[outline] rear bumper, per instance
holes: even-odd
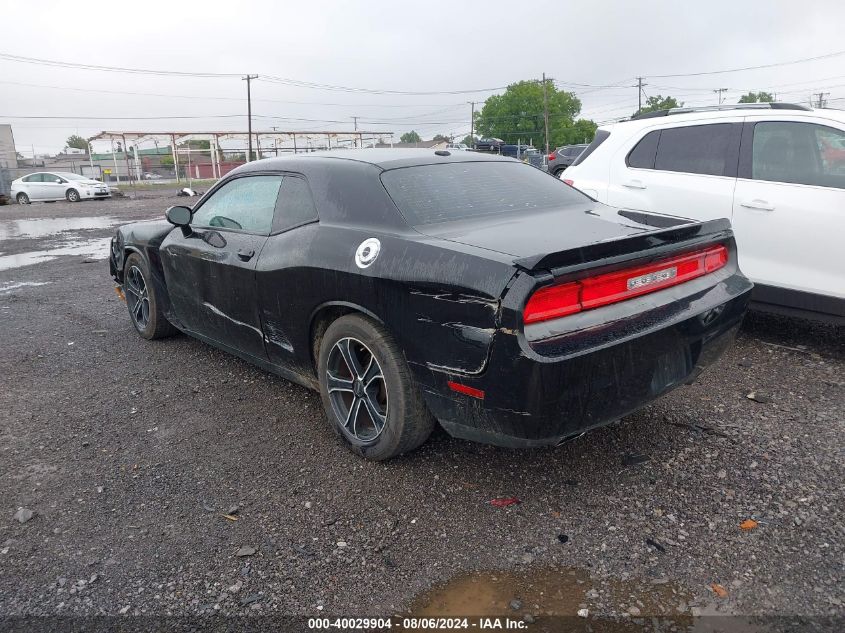
[[[524,333],[497,331],[486,371],[476,376],[446,376],[431,371],[426,377],[424,393],[429,408],[452,436],[508,447],[530,447],[554,445],[570,437],[614,421],[642,407],[677,386],[693,381],[702,370],[713,363],[733,341],[746,309],[752,285],[742,274],[730,274],[713,286],[712,281],[692,294],[679,297],[680,289],[670,289],[628,302],[617,311],[605,311],[602,322],[595,321],[561,335],[530,341]],[[484,391],[483,400],[452,392],[446,383],[449,379]]]

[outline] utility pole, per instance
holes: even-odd
[[[251,162],[252,158],[252,130],[251,107],[251,79],[258,79],[258,75],[249,75],[249,74],[241,79],[247,82],[248,117],[248,147],[247,162]]]
[[[469,102],[471,106],[471,119],[470,134],[470,138],[471,144],[474,144],[474,112],[475,102]]]
[[[642,109],[642,101],[643,87],[649,84],[643,83],[643,77],[637,77],[638,83],[637,85],[638,89],[638,107],[637,112],[639,113]]]
[[[354,125],[354,131],[357,132],[358,130],[358,126],[357,122],[359,117],[357,116],[352,116],[351,118],[353,119]],[[356,149],[358,146],[358,141],[356,137],[355,144]]]
[[[726,88],[719,88],[712,91],[718,95],[718,103],[720,106],[723,102],[723,100],[722,95],[730,89]]]
[[[822,92],[818,93],[815,94],[818,98],[818,103],[817,107],[820,109],[825,107],[825,102],[824,98],[825,96],[829,96],[830,92]]]
[[[543,90],[544,112],[545,145],[545,152],[547,156],[549,153],[549,122],[548,99],[546,79],[545,73],[542,74],[543,82]]]

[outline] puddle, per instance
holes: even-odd
[[[0,222],[0,241],[7,239],[23,237],[30,238],[39,238],[57,235],[64,232],[98,229],[107,229],[120,223],[121,219],[112,217],[93,217],[56,218],[26,219]]]
[[[110,238],[103,238],[94,240],[66,242],[53,248],[10,255],[0,255],[0,271],[18,268],[53,260],[60,256],[83,256],[96,259],[105,259],[109,256]]]
[[[0,283],[0,294],[8,293],[21,288],[28,287],[34,287],[46,285],[51,282],[7,282],[5,283]],[[0,260],[2,260],[1,256]]]
[[[467,617],[476,622],[484,618],[505,618],[522,622],[524,617],[536,621],[530,628],[552,625],[548,630],[591,631],[598,633],[642,630],[642,625],[654,618],[670,621],[675,630],[686,631],[694,623],[689,611],[689,593],[670,583],[654,584],[644,579],[593,583],[586,571],[573,569],[551,569],[525,572],[479,572],[461,575],[422,594],[412,603],[410,618],[445,617]],[[590,613],[587,618],[579,617],[577,612],[586,606]],[[503,621],[502,628],[509,628]]]

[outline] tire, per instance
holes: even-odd
[[[67,201],[72,202],[78,202],[82,199],[78,191],[74,189],[69,189],[66,193],[66,197]]]
[[[138,253],[133,253],[125,260],[123,276],[123,289],[131,321],[137,332],[145,339],[152,340],[166,337],[174,334],[177,330],[169,323],[164,315],[152,284],[148,264]]]
[[[391,337],[380,325],[361,315],[354,314],[344,316],[331,323],[323,336],[318,349],[318,374],[323,404],[331,425],[350,450],[362,457],[377,461],[386,460],[415,449],[427,440],[435,425],[435,420],[428,410],[401,351]],[[347,359],[350,354],[356,367],[355,374],[365,380],[351,380],[353,371]],[[329,392],[330,376],[334,389]]]
[[[565,168],[557,168],[553,173],[553,175],[558,178],[560,178],[561,174],[565,171]]]
[[[29,196],[23,192],[19,192],[16,197],[18,204],[23,205],[27,205],[31,203]]]

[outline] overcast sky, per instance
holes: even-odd
[[[636,75],[645,76],[646,94],[672,94],[688,105],[716,104],[715,88],[730,88],[725,100],[735,103],[741,93],[754,89],[776,92],[780,100],[807,103],[812,93],[828,92],[829,106],[845,107],[845,54],[793,65],[713,75],[665,77],[792,61],[845,50],[845,1],[710,0],[706,2],[594,0],[588,2],[491,0],[359,1],[286,0],[225,2],[225,11],[210,8],[221,3],[195,0],[94,3],[41,1],[37,5],[16,0],[0,0],[3,27],[0,53],[83,64],[204,73],[257,74],[330,85],[386,91],[442,92],[504,87],[514,81],[539,78],[544,71],[562,87],[583,83],[606,88],[572,87],[583,103],[582,115],[600,122],[627,115],[637,107]],[[0,123],[12,123],[18,150],[25,155],[61,150],[69,133],[88,137],[101,130],[246,130],[245,82],[236,77],[179,77],[108,72],[30,64],[0,59]],[[260,80],[253,83],[254,129],[317,130],[352,130],[352,116],[358,116],[360,129],[404,132],[414,128],[426,139],[437,133],[464,135],[469,132],[470,101],[483,101],[491,92],[419,95],[377,94],[307,88]],[[193,119],[143,120],[24,119],[20,116],[91,117],[198,117]],[[238,115],[234,118],[203,118],[213,115]]]

